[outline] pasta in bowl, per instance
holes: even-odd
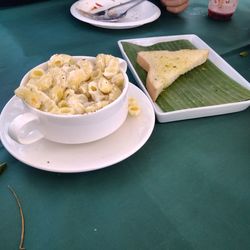
[[[39,65],[28,72],[23,78],[20,85],[15,91],[16,96],[22,99],[27,112],[16,117],[9,126],[9,133],[12,138],[18,142],[24,144],[29,144],[43,138],[56,142],[70,144],[86,143],[100,139],[112,133],[120,127],[126,119],[128,111],[128,78],[126,74],[127,65],[125,61],[111,55],[103,54],[99,54],[95,57],[79,56],[72,56],[64,54],[54,54],[49,61]]]

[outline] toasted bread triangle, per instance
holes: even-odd
[[[137,54],[137,62],[142,68],[148,72],[146,82],[146,87],[153,101],[156,101],[159,95],[163,90],[169,86],[181,75],[204,63],[207,60],[209,51],[205,49],[181,49],[183,50],[173,51],[162,50],[156,51],[142,51]]]

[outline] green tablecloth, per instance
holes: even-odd
[[[26,224],[25,239],[25,249],[117,249],[121,250],[200,249],[250,249],[250,109],[238,113],[163,124],[156,123],[153,133],[146,144],[136,153],[127,159],[113,166],[92,172],[76,174],[60,174],[41,171],[30,167],[16,160],[1,145],[0,152],[0,162],[7,162],[8,167],[0,177],[0,249],[18,249],[21,230],[21,225],[18,208],[13,197],[8,189],[8,185],[12,186],[18,194],[24,211]],[[207,1],[191,1],[189,9],[179,15],[168,14],[161,6],[162,14],[157,21],[137,28],[126,30],[109,30],[95,27],[77,20],[71,16],[69,9],[74,1],[57,1],[42,1],[32,4],[0,8],[0,111],[12,96],[22,77],[29,69],[46,60],[54,53],[63,53],[94,56],[101,52],[121,56],[117,43],[119,39],[182,34],[196,34],[215,50],[250,82],[250,56],[240,57],[239,52],[250,50],[250,1],[241,0],[233,19],[229,22],[218,22],[207,18]],[[135,83],[131,74],[129,74],[130,81]]]

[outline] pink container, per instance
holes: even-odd
[[[238,4],[238,0],[209,0],[208,9],[208,16],[214,19],[219,20],[229,20],[233,15],[236,9]]]

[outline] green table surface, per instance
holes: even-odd
[[[60,174],[38,170],[24,164],[13,157],[1,145],[0,152],[0,162],[7,162],[8,167],[0,176],[0,250],[18,249],[21,230],[21,224],[18,207],[7,185],[12,185],[20,199],[25,217],[25,249],[107,249],[132,250],[189,249],[250,249],[250,109],[241,112],[218,116],[162,124],[156,123],[153,133],[145,145],[131,157],[117,164],[97,171],[74,174]],[[230,22],[219,22],[207,18],[207,1],[191,0],[189,8],[179,16],[168,13],[160,5],[162,16],[154,22],[137,28],[125,30],[111,30],[95,27],[77,20],[71,15],[69,10],[74,1],[65,0],[38,1],[31,4],[0,7],[0,111],[12,96],[22,77],[29,69],[46,60],[54,53],[67,53],[73,55],[87,55],[94,56],[99,53],[110,53],[116,56],[121,56],[117,43],[119,39],[186,34],[196,34],[216,51],[244,77],[250,82],[250,56],[243,57],[239,56],[240,51],[250,51],[250,1],[240,0],[238,9]],[[136,83],[129,71],[130,82]]]

